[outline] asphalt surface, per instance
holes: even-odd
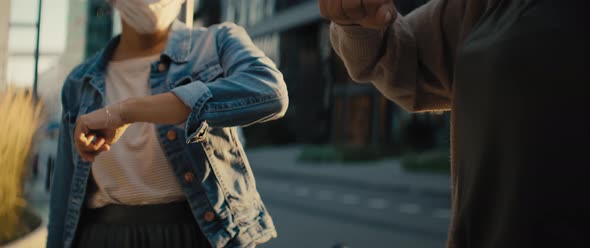
[[[389,173],[394,169],[387,162],[379,164],[353,165],[358,167],[332,165],[326,166],[302,165],[294,159],[294,152],[286,149],[263,151],[251,151],[249,157],[255,173],[258,190],[275,223],[278,233],[278,237],[259,247],[280,248],[300,247],[319,248],[349,248],[382,247],[423,248],[444,248],[450,217],[450,195],[443,190],[425,190],[423,186],[430,177],[414,176],[413,181],[407,181],[402,185],[394,181],[404,174]],[[365,169],[374,171],[374,181],[369,173],[362,173],[365,166],[374,167]],[[387,183],[387,172],[391,177],[391,184]]]
[[[341,247],[404,247],[408,248],[415,247],[427,248],[444,247],[450,214],[448,197],[438,196],[426,196],[409,193],[393,193],[386,190],[381,192],[374,189],[367,190],[353,185],[330,184],[319,182],[310,182],[306,180],[299,180],[295,177],[291,180],[277,180],[258,176],[257,184],[262,197],[274,220],[280,236],[261,247],[280,247],[284,248],[293,247],[335,247],[339,244],[347,244]]]
[[[447,230],[450,219],[450,198],[445,186],[449,184],[446,176],[406,174],[399,170],[399,166],[389,161],[343,166],[333,165],[327,166],[303,165],[295,159],[297,152],[297,148],[266,149],[248,152],[256,177],[257,187],[277,227],[278,237],[259,247],[266,248],[337,248],[393,247],[410,248],[444,248]],[[48,171],[41,169],[38,179],[27,185],[29,204],[47,221],[49,195],[45,190],[44,177]]]

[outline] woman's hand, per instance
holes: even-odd
[[[367,28],[380,29],[387,27],[397,18],[397,11],[392,0],[319,0],[320,11],[322,16],[338,24],[345,25],[360,25]]]
[[[122,103],[111,105],[81,116],[77,118],[74,136],[75,146],[82,159],[87,162],[93,162],[95,157],[103,151],[108,151],[111,145],[117,142],[129,125],[130,124],[125,123],[122,117]]]
[[[105,107],[81,116],[77,119],[74,137],[76,149],[84,161],[88,161],[93,162],[95,157],[102,152],[109,150],[111,145],[117,142],[124,132],[130,123],[143,122],[170,125],[176,125],[186,120],[191,111],[191,109],[172,93],[169,92],[150,96],[135,98],[131,98],[116,104]]]

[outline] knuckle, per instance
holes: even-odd
[[[343,0],[342,3],[342,8],[345,9],[352,9],[359,8],[360,6],[360,2],[356,0],[350,1],[352,0]]]

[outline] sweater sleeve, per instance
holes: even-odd
[[[485,0],[431,0],[405,16],[399,15],[395,22],[390,26],[382,30],[367,29],[359,26],[343,26],[332,23],[330,29],[331,42],[335,51],[342,59],[352,79],[358,83],[370,82],[389,99],[394,101],[407,111],[414,112],[450,110],[452,98],[452,79],[457,48],[484,11],[486,4]]]

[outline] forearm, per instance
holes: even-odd
[[[122,118],[125,123],[144,122],[162,124],[172,125],[181,123],[185,121],[192,110],[182,102],[175,94],[169,92],[167,93],[159,94],[145,97],[131,98],[122,102],[120,106]]]
[[[369,29],[358,26],[342,26],[331,23],[331,42],[335,51],[343,61],[350,76],[356,82],[362,83],[371,82],[387,98],[399,104],[406,110],[416,110],[416,95],[418,67],[417,55],[418,53],[414,37],[401,15],[389,28],[382,30]]]
[[[378,77],[382,77],[382,75],[377,75],[383,72],[375,70],[375,66],[385,54],[383,51],[384,38],[387,34],[386,30],[377,30],[355,25],[339,25],[333,22],[330,26],[330,39],[332,47],[338,56],[342,59],[347,70],[351,78],[357,82],[367,82],[372,81]]]
[[[345,27],[332,24],[331,31],[331,41],[335,51],[342,59],[352,79],[357,82],[370,82],[389,99],[394,101],[406,110],[413,112],[440,110],[446,110],[450,108],[452,94],[451,89],[451,82],[453,75],[455,57],[458,47],[484,9],[485,1],[453,0],[433,0],[405,16],[400,15],[392,25],[386,30],[372,30],[359,27]]]

